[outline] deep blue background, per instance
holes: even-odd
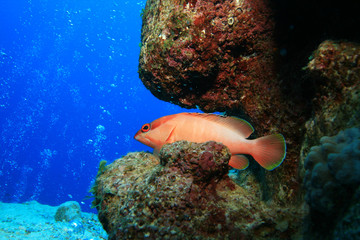
[[[142,125],[161,116],[184,111],[178,107],[158,100],[143,86],[137,74],[141,25],[140,12],[145,6],[145,1],[87,0],[27,0],[10,1],[0,0],[0,177],[0,201],[11,202],[20,202],[36,200],[44,204],[57,205],[65,201],[74,200],[82,202],[82,210],[90,211],[91,200],[83,200],[87,195],[96,174],[99,162],[104,158],[110,162],[132,151],[151,150],[134,140],[133,136]]]

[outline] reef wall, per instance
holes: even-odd
[[[107,166],[101,165],[93,191],[95,198],[94,202],[99,212],[99,218],[109,235],[109,239],[195,239],[356,239],[360,231],[358,173],[360,166],[360,132],[359,128],[348,129],[339,133],[334,137],[320,137],[354,126],[359,126],[359,81],[358,76],[359,66],[356,43],[325,41],[313,55],[306,70],[310,77],[319,83],[319,96],[312,101],[320,103],[313,116],[306,125],[307,129],[302,148],[302,156],[306,156],[305,164],[299,164],[299,170],[305,175],[304,190],[305,200],[309,207],[300,203],[288,201],[295,193],[285,184],[273,183],[268,185],[279,191],[268,201],[264,201],[262,180],[258,175],[244,174],[228,176],[230,153],[224,145],[213,142],[199,144],[186,142],[177,142],[163,147],[159,158],[149,153],[131,153]],[[309,149],[316,142],[322,144]],[[277,175],[276,170],[269,174]]]
[[[229,152],[225,146],[214,142],[200,144],[184,142],[176,142],[161,149],[160,158],[148,153],[131,153],[107,166],[102,165],[93,190],[100,220],[112,239],[195,239],[354,239],[360,235],[358,172],[359,165],[360,87],[360,49],[358,43],[342,40],[323,40],[345,36],[360,40],[355,31],[359,17],[355,3],[348,1],[340,6],[324,1],[296,1],[238,0],[231,1],[199,0],[148,0],[142,15],[143,20],[139,64],[139,75],[145,86],[158,98],[187,108],[198,108],[206,112],[224,111],[228,114],[242,117],[252,123],[256,130],[255,135],[261,136],[276,132],[283,133],[287,142],[287,157],[283,164],[274,171],[265,172],[251,161],[249,169],[228,176]],[[334,7],[339,11],[333,16]]]
[[[359,198],[360,141],[360,44],[344,41],[335,41],[325,40],[314,52],[306,68],[308,76],[317,83],[318,93],[313,100],[314,106],[314,114],[305,124],[306,130],[301,150],[299,166],[300,176],[304,177],[305,199],[311,209],[304,223],[306,226],[304,234],[306,239],[358,239],[360,235],[359,207],[360,203]]]
[[[301,180],[297,178],[298,172],[298,164],[303,124],[307,117],[304,111],[307,104],[300,100],[296,101],[289,99],[283,91],[282,80],[278,77],[279,67],[278,60],[280,52],[275,43],[275,25],[272,11],[267,0],[236,0],[232,1],[198,0],[194,1],[182,0],[169,1],[157,0],[148,0],[142,16],[143,20],[141,39],[141,49],[139,61],[139,76],[143,83],[157,98],[188,108],[198,108],[206,112],[224,111],[228,114],[244,118],[250,122],[255,127],[257,136],[267,135],[273,133],[282,133],[287,141],[288,148],[287,159],[276,174],[269,174],[265,176],[269,196],[276,194],[280,186],[291,196],[287,199],[294,202]]]
[[[224,145],[214,142],[208,142],[199,144],[183,141],[165,145],[160,152],[160,159],[149,153],[131,153],[103,168],[98,174],[94,188],[95,199],[94,203],[99,211],[99,218],[109,235],[109,239],[255,239],[294,239],[301,236],[303,209],[274,203],[265,204],[260,198],[259,187],[255,185],[246,189],[235,184],[228,176],[230,152]]]
[[[333,41],[327,40],[319,45],[318,49],[314,51],[306,68],[308,77],[314,79],[318,90],[316,96],[313,100],[313,116],[306,121],[305,126],[306,129],[302,146],[300,158],[300,168],[303,169],[303,163],[311,147],[320,144],[320,139],[324,136],[333,136],[342,130],[360,125],[360,45],[356,43],[345,41]]]

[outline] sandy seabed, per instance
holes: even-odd
[[[37,240],[63,239],[76,240],[98,240],[107,239],[107,235],[98,219],[96,214],[83,212],[81,214],[81,219],[75,220],[68,222],[63,221],[61,222],[55,220],[55,216],[58,206],[43,205],[35,201],[23,203],[4,203],[0,202],[0,240],[32,239]]]

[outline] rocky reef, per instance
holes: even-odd
[[[358,218],[354,215],[359,211],[359,190],[360,150],[360,133],[359,129],[360,123],[360,49],[359,44],[346,41],[334,41],[326,40],[320,44],[318,48],[312,55],[308,64],[305,69],[309,78],[313,79],[318,93],[313,100],[313,115],[305,124],[306,131],[304,137],[299,161],[300,176],[304,177],[305,199],[310,207],[310,213],[305,221],[306,227],[305,235],[307,239],[359,239],[360,226]]]
[[[95,195],[95,204],[99,213],[99,218],[109,235],[109,239],[254,239],[295,239],[301,235],[302,216],[304,216],[304,209],[298,206],[283,205],[274,203],[266,203],[260,200],[259,188],[255,185],[246,189],[235,184],[228,176],[230,152],[224,145],[215,142],[195,143],[181,141],[166,145],[161,150],[159,158],[149,153],[131,153],[105,167],[102,167],[97,177],[93,191]]]
[[[180,142],[164,146],[158,158],[148,153],[131,153],[107,166],[102,165],[93,190],[100,220],[112,239],[157,239],[354,239],[359,238],[360,227],[359,212],[358,164],[360,113],[360,48],[357,42],[360,38],[357,28],[359,16],[355,2],[346,0],[343,4],[322,1],[297,0],[293,1],[241,0],[226,1],[204,0],[148,0],[142,15],[143,20],[139,64],[139,76],[146,87],[158,98],[186,108],[198,108],[206,112],[220,111],[249,120],[256,130],[254,137],[279,132],[283,134],[287,142],[287,158],[277,171],[264,172],[252,163],[247,170],[228,175],[229,152],[224,145],[212,142],[200,144]],[[345,39],[354,41],[323,39]],[[306,226],[304,234],[301,227]]]
[[[306,105],[302,99],[290,100],[284,92],[283,79],[278,77],[280,67],[278,63],[280,51],[275,43],[275,25],[273,17],[273,12],[267,0],[238,0],[230,1],[198,0],[194,1],[182,0],[169,1],[149,0],[142,15],[143,21],[141,39],[141,48],[139,60],[139,76],[143,83],[157,98],[188,108],[198,108],[206,112],[225,111],[229,115],[241,117],[249,121],[256,128],[258,136],[281,132],[286,138],[288,147],[287,160],[276,174],[269,174],[265,176],[267,183],[277,183],[268,188],[273,196],[278,188],[278,183],[288,186],[286,191],[294,193],[298,191],[301,180],[297,179],[298,165],[298,158],[303,130],[303,126],[307,116],[304,112]]]
[[[313,107],[314,114],[305,124],[306,129],[302,146],[301,153],[300,169],[303,169],[303,162],[309,151],[311,146],[318,145],[320,140],[323,136],[331,136],[335,135],[342,130],[360,125],[360,45],[355,43],[344,41],[333,41],[327,40],[320,44],[318,48],[313,54],[306,68],[308,76],[316,82],[317,89],[317,94],[313,101],[314,109]]]
[[[272,34],[274,29],[274,24],[270,16],[271,12],[264,1],[255,1],[243,0],[231,1],[199,0],[195,1],[179,0],[171,1],[149,0],[143,13],[142,42],[139,64],[139,75],[144,84],[157,98],[188,108],[198,107],[205,111],[223,111],[231,109],[236,109],[243,105],[246,109],[252,105],[259,105],[258,101],[265,102],[264,94],[268,99],[277,95],[277,83],[273,81],[275,76],[274,65],[274,54],[275,48]],[[257,92],[261,92],[263,97],[259,100]]]
[[[305,166],[306,172],[304,182],[306,192],[305,199],[310,207],[308,238],[313,239],[320,237],[324,239],[355,239],[360,236],[360,228],[359,221],[353,218],[354,212],[358,211],[359,199],[355,192],[360,190],[359,186],[360,180],[360,128],[351,128],[341,132],[333,137],[322,137],[320,141],[321,145],[312,147],[305,161]],[[328,229],[333,229],[338,224],[337,230],[335,230],[335,235],[343,237],[332,237],[333,232]],[[356,211],[351,209],[356,207]],[[350,232],[352,232],[352,236],[349,236]],[[348,220],[354,219],[354,222]],[[336,223],[340,220],[340,223]]]

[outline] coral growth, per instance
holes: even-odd
[[[327,40],[320,44],[318,48],[311,57],[306,69],[309,78],[313,79],[317,97],[313,98],[314,114],[305,124],[306,130],[301,151],[301,160],[299,166],[300,172],[304,179],[306,193],[305,198],[311,208],[310,214],[307,221],[308,227],[306,236],[310,239],[322,238],[329,239],[346,239],[341,231],[345,229],[355,233],[359,227],[356,221],[352,223],[347,223],[348,219],[355,219],[350,210],[358,205],[354,192],[360,180],[358,173],[360,169],[359,152],[359,140],[360,132],[358,128],[360,124],[360,63],[359,59],[360,53],[360,48],[359,44],[343,41],[333,41]],[[335,137],[325,137],[336,135]]]
[[[305,199],[311,207],[310,217],[312,222],[317,222],[316,228],[310,229],[310,235],[316,236],[316,234],[323,235],[322,231],[332,234],[329,230],[329,226],[334,225],[336,220],[341,218],[342,212],[348,208],[351,199],[360,182],[360,128],[352,128],[341,132],[337,135],[333,137],[323,137],[320,141],[321,145],[312,147],[305,161],[305,166],[306,172],[304,182],[306,190]],[[321,224],[314,220],[319,218],[323,219]]]
[[[327,40],[323,42],[313,54],[312,58],[307,67],[308,75],[317,81],[316,84],[318,91],[317,97],[314,100],[314,116],[306,122],[306,131],[301,153],[302,163],[311,146],[318,145],[321,137],[326,136],[331,136],[336,134],[341,130],[348,128],[360,126],[360,45],[349,42],[339,42]]]
[[[165,166],[167,165],[175,167],[181,170],[182,174],[187,175],[193,178],[193,181],[199,185],[208,185],[212,181],[217,181],[225,177],[229,170],[228,163],[232,153],[223,145],[213,142],[209,142],[206,144],[194,144],[183,141],[179,141],[172,144],[168,144],[164,145],[160,152],[160,156],[161,164]],[[193,151],[193,154],[187,154],[189,150]],[[184,151],[185,148],[188,151]]]
[[[275,75],[275,67],[274,58],[276,50],[272,36],[274,26],[269,9],[262,0],[256,1],[243,0],[239,1],[220,1],[210,0],[186,1],[182,0],[170,1],[151,0],[147,2],[146,8],[143,15],[142,38],[142,46],[140,55],[139,74],[144,84],[157,98],[188,108],[198,107],[207,112],[244,108],[264,107],[279,94],[278,84],[274,81]]]
[[[149,153],[131,153],[107,166],[103,172],[96,179],[95,203],[99,212],[99,218],[109,235],[109,239],[247,239],[290,239],[301,232],[301,219],[304,213],[297,206],[284,208],[277,205],[267,205],[260,200],[256,189],[245,189],[234,184],[227,174],[230,152],[224,145],[214,142],[208,142],[200,144],[183,141],[165,145],[160,152],[160,159]]]

